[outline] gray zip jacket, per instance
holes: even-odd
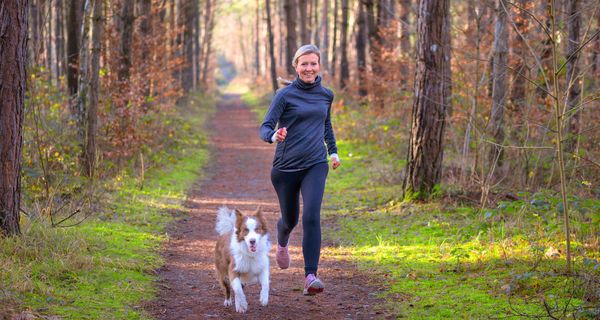
[[[321,77],[317,76],[314,83],[306,83],[298,78],[289,85],[277,91],[272,101],[268,111],[260,128],[260,138],[266,142],[273,143],[271,139],[275,131],[277,123],[279,128],[287,127],[287,138],[282,142],[277,144],[272,167],[282,171],[298,171],[306,169],[318,163],[327,162],[327,154],[337,154],[336,142],[330,118],[331,106],[334,96],[331,90],[321,85]]]

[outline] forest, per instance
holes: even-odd
[[[484,319],[497,318],[598,319],[600,310],[600,3],[596,0],[45,0],[1,0],[0,15],[0,319],[134,319],[233,318],[236,310],[224,308],[212,269],[212,251],[201,253],[201,243],[215,241],[214,216],[219,205],[228,204],[253,211],[260,204],[274,222],[280,210],[267,173],[274,153],[259,138],[258,129],[276,92],[298,76],[291,63],[296,49],[307,43],[319,47],[320,78],[335,93],[331,113],[342,166],[328,175],[322,211],[324,279],[332,281],[332,291],[315,302],[306,318],[363,319]],[[285,304],[299,292],[273,284],[274,296],[267,307],[251,301],[248,318],[280,319],[305,309]],[[290,275],[274,271],[272,283],[295,281]],[[353,278],[365,282],[365,292],[355,290]],[[301,259],[301,247],[294,251],[294,259]]]

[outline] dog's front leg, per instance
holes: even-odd
[[[260,302],[262,306],[266,306],[268,304],[269,296],[269,268],[268,267],[264,269],[263,270],[259,276],[259,281],[261,285],[260,300]]]
[[[235,277],[231,283],[234,294],[235,305],[236,311],[240,313],[244,313],[247,311],[248,305],[242,286],[241,281],[239,277]]]

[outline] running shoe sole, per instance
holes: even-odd
[[[315,280],[311,282],[308,288],[304,288],[304,295],[309,296],[315,295],[324,291],[324,286],[322,282],[318,279],[315,279]]]

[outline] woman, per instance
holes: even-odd
[[[334,96],[332,91],[322,86],[319,74],[320,66],[320,51],[315,45],[304,45],[296,51],[292,63],[298,76],[290,85],[278,91],[271,104],[260,129],[261,138],[268,143],[277,142],[271,175],[271,179],[279,200],[281,215],[277,225],[278,243],[276,257],[277,264],[282,269],[288,269],[291,260],[288,250],[289,235],[298,222],[300,209],[299,196],[301,192],[303,201],[303,239],[302,244],[305,267],[305,276],[304,295],[313,295],[323,291],[324,287],[323,283],[317,276],[321,242],[320,213],[326,178],[328,172],[327,153],[332,161],[332,169],[340,167],[335,138],[330,120],[331,106]],[[278,122],[280,129],[274,130]]]

